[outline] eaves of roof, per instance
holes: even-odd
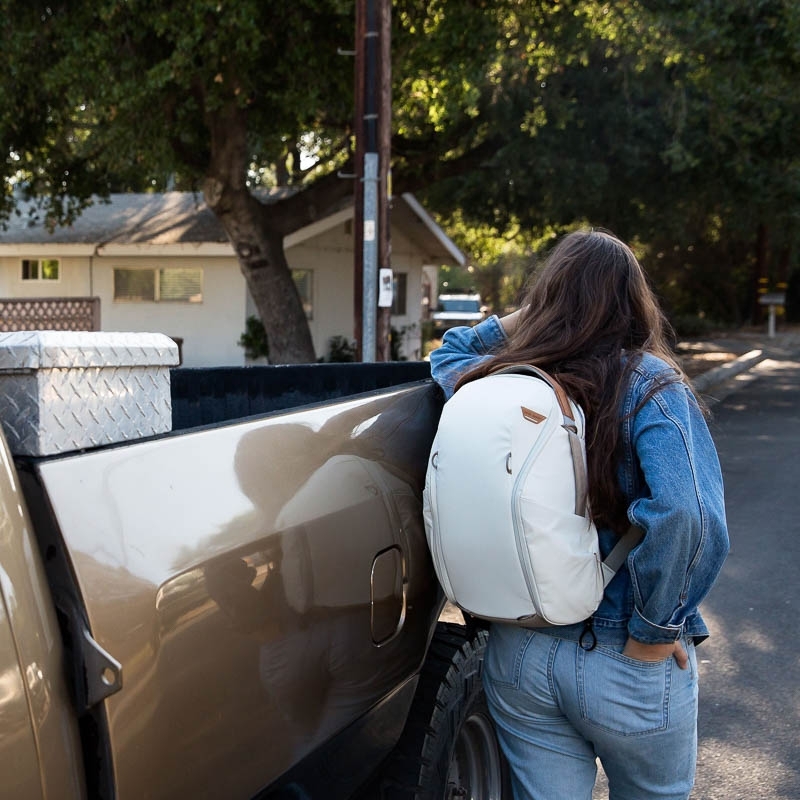
[[[185,192],[170,192],[163,194],[114,194],[107,201],[98,201],[83,212],[72,225],[58,227],[50,232],[30,214],[31,206],[21,207],[9,220],[5,230],[0,230],[0,255],[25,256],[86,255],[109,256],[169,255],[178,256],[233,256],[234,251],[219,221],[197,193]],[[391,219],[425,255],[426,260],[431,264],[448,263],[464,265],[467,259],[410,193],[393,199]],[[303,243],[353,218],[354,210],[351,204],[290,234],[283,240],[287,250]]]

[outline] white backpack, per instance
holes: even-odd
[[[633,528],[620,541],[604,563],[601,559],[596,528],[587,515],[587,486],[583,412],[552,377],[536,367],[516,364],[465,384],[445,403],[429,461],[424,492],[424,521],[435,570],[448,599],[470,615],[496,621],[510,621],[529,627],[572,624],[589,619],[599,605],[605,588],[642,533]]]

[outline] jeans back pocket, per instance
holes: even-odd
[[[631,659],[609,646],[599,646],[591,651],[578,650],[577,676],[581,715],[583,719],[593,725],[623,736],[637,736],[664,730],[668,727],[670,690],[673,669],[677,667],[672,657],[656,662],[644,662]]]

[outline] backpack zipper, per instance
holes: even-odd
[[[525,537],[520,511],[520,496],[518,490],[520,483],[525,479],[532,463],[550,439],[555,429],[560,423],[560,415],[552,411],[548,416],[534,446],[529,452],[512,486],[512,495],[513,501],[512,512],[515,540],[519,557],[525,567],[523,571],[530,598],[538,614],[539,598],[536,592],[532,576],[532,566],[530,554]]]
[[[432,546],[430,551],[446,595],[451,602],[455,602],[455,598],[449,578],[444,558],[438,522],[438,503],[436,487],[438,472],[438,466],[434,463],[439,451],[435,451],[431,457],[430,464],[433,468],[428,485],[429,505],[432,522],[431,531]]]

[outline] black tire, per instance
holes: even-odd
[[[385,800],[509,800],[511,795],[507,764],[501,753],[482,687],[481,673],[488,632],[479,629],[469,634],[464,626],[446,623],[439,623],[427,657],[405,729],[382,781],[380,797]]]

